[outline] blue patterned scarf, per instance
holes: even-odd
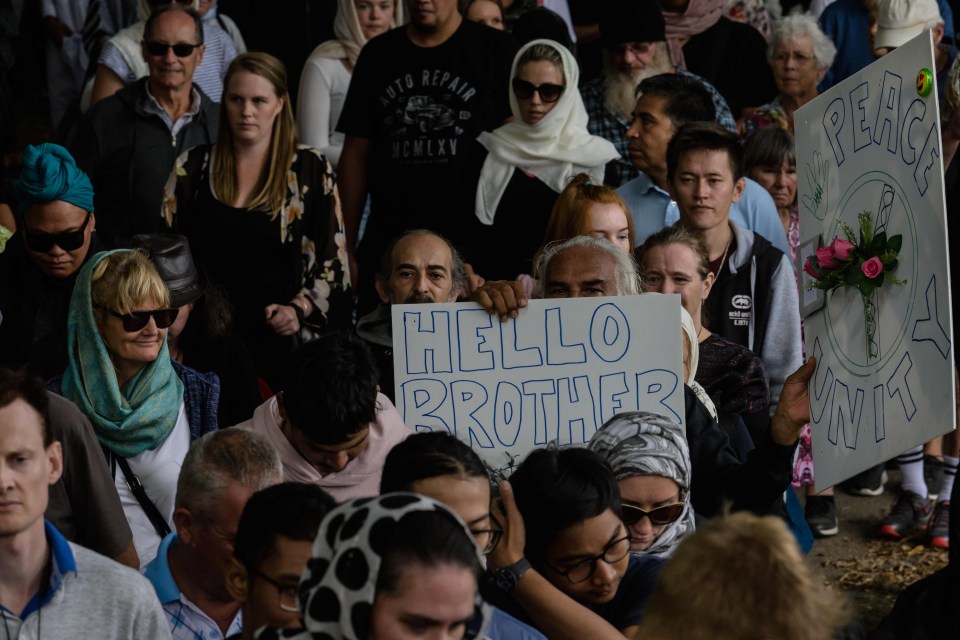
[[[62,381],[62,394],[75,403],[90,420],[101,443],[117,455],[127,458],[158,447],[167,437],[175,426],[183,396],[183,385],[172,367],[165,340],[156,360],[146,365],[120,389],[113,363],[100,334],[93,313],[91,274],[102,260],[116,251],[97,253],[80,271],[72,295],[68,316],[68,366]]]

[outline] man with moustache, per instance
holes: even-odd
[[[463,258],[451,242],[442,236],[429,230],[419,229],[406,232],[395,238],[382,257],[375,284],[381,303],[376,310],[362,317],[357,324],[357,335],[366,342],[377,361],[380,372],[379,381],[381,392],[392,400],[394,388],[392,321],[391,308],[392,304],[413,304],[455,302],[464,291],[466,276]]]
[[[517,45],[510,35],[461,18],[455,0],[407,0],[410,23],[374,38],[360,51],[337,129],[346,135],[338,167],[338,183],[344,216],[348,254],[358,262],[351,265],[360,296],[359,309],[366,314],[377,305],[373,287],[379,259],[392,238],[405,229],[425,228],[452,236],[448,226],[459,217],[451,214],[450,203],[458,200],[456,189],[460,165],[470,143],[482,132],[499,127],[510,115],[508,100],[509,75]],[[358,244],[359,223],[369,193],[370,213],[362,243]]]
[[[675,73],[697,79],[710,94],[714,104],[717,122],[732,131],[736,131],[736,124],[725,100],[714,87],[700,77],[670,63],[665,41],[665,24],[658,0],[613,0],[604,4],[599,25],[603,47],[604,75],[582,86],[581,93],[589,116],[588,129],[591,133],[605,138],[614,144],[621,157],[616,163],[616,179],[611,181],[608,173],[609,186],[617,187],[636,177],[638,173],[629,156],[627,132],[633,120],[637,86],[646,78],[665,73]]]
[[[667,73],[645,79],[638,87],[634,118],[628,130],[630,160],[638,170],[637,177],[621,186],[617,191],[627,204],[634,222],[634,241],[636,246],[642,245],[650,235],[677,222],[680,214],[667,177],[667,146],[678,129],[685,124],[695,122],[706,123],[713,122],[715,113],[710,95],[699,82],[683,75]],[[742,197],[730,208],[730,217],[742,226],[765,237],[784,253],[789,253],[789,245],[773,199],[763,186],[745,177]]]

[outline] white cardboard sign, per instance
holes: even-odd
[[[918,71],[935,69],[931,36],[926,32],[821,95],[795,113],[801,245],[820,235],[826,245],[836,236],[844,237],[837,223],[843,221],[857,233],[859,213],[870,211],[875,230],[902,235],[903,243],[894,277],[907,281],[900,287],[887,282],[876,293],[876,353],[872,358],[866,346],[865,309],[859,290],[846,285],[826,294],[824,307],[805,318],[806,353],[818,357],[817,371],[809,386],[816,487],[826,488],[953,428],[955,411],[952,319],[939,113],[936,88],[923,97],[917,87]]]
[[[684,423],[684,402],[681,345],[680,300],[678,295],[645,294],[636,296],[566,299],[530,300],[517,319],[502,323],[474,303],[394,305],[392,311],[396,405],[408,427],[417,431],[447,430],[471,446],[493,470],[507,475],[529,451],[555,441],[559,445],[583,445],[613,414],[640,409],[670,416]]]

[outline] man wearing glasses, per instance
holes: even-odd
[[[289,482],[269,487],[253,495],[246,504],[239,522],[232,558],[227,569],[226,588],[240,604],[245,623],[242,633],[227,640],[252,640],[256,631],[265,626],[273,628],[301,628],[298,588],[301,574],[311,555],[311,549],[321,521],[335,505],[334,499],[316,485]]]
[[[589,118],[588,129],[591,134],[605,138],[614,144],[621,156],[616,162],[616,180],[606,179],[609,186],[618,187],[638,176],[638,168],[632,164],[627,133],[633,119],[637,85],[645,79],[659,74],[674,73],[692,78],[701,84],[711,97],[715,108],[717,122],[731,131],[736,131],[736,124],[726,101],[712,85],[681,67],[671,64],[667,49],[664,19],[658,2],[618,2],[602,4],[599,26],[604,58],[603,75],[582,86],[581,92]]]
[[[229,429],[208,433],[193,444],[184,459],[178,480],[174,516],[176,531],[163,539],[155,559],[147,565],[144,574],[154,587],[166,614],[174,640],[194,640],[225,637],[242,632],[240,605],[226,587],[227,569],[231,561],[241,515],[250,495],[282,481],[282,467],[277,453],[264,437],[246,430]]]
[[[198,13],[173,3],[157,10],[146,21],[141,52],[149,68],[149,75],[94,105],[80,123],[76,137],[68,146],[94,184],[101,239],[107,247],[128,246],[131,237],[138,233],[150,233],[159,231],[163,188],[180,154],[194,145],[216,143],[218,127],[218,106],[194,84],[194,74],[204,55],[203,27]]]

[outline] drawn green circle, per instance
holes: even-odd
[[[909,241],[912,248],[912,271],[904,286],[909,287],[910,293],[904,321],[900,331],[890,347],[886,349],[877,362],[864,364],[853,361],[840,347],[833,331],[833,321],[829,306],[834,292],[827,292],[824,312],[826,333],[832,350],[836,357],[836,362],[852,375],[859,377],[864,377],[883,368],[891,357],[897,353],[907,331],[909,324],[906,320],[912,317],[914,302],[916,298],[918,274],[917,233],[914,215],[908,201],[902,195],[904,191],[898,181],[888,173],[880,171],[872,171],[864,174],[854,181],[841,198],[840,204],[834,211],[829,233],[824,237],[824,242],[829,243],[835,235],[841,235],[837,222],[853,195],[868,183],[879,182],[893,185],[896,189],[895,198],[901,203],[907,219],[910,236],[905,242]],[[850,224],[859,236],[858,224]],[[849,308],[844,308],[841,313],[846,313]],[[898,271],[905,265],[900,263]],[[886,285],[885,289],[896,285]],[[876,216],[875,210],[872,214]]]

